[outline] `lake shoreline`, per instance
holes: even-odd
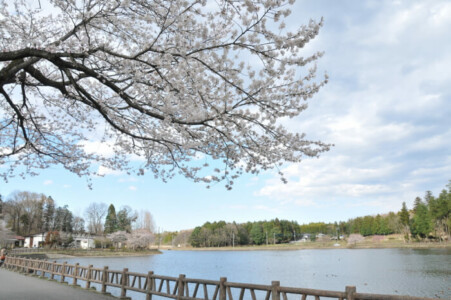
[[[328,242],[311,242],[269,245],[224,247],[201,247],[197,248],[189,246],[181,247],[175,247],[164,245],[144,251],[143,250],[135,251],[128,250],[124,251],[98,250],[91,250],[77,251],[71,250],[49,251],[44,250],[39,253],[25,253],[17,255],[33,258],[40,258],[55,259],[64,258],[87,257],[99,258],[116,257],[136,257],[163,254],[163,251],[285,251],[308,250],[353,249],[451,249],[451,242],[443,242],[439,243],[433,242],[416,242],[402,243],[389,241],[387,242],[360,242],[353,244],[349,244],[345,241],[332,241]]]
[[[263,251],[267,250],[272,251],[281,251],[304,250],[342,249],[407,249],[430,249],[451,248],[451,242],[434,243],[430,242],[413,242],[401,244],[397,243],[371,243],[373,244],[364,243],[348,244],[343,242],[339,243],[319,243],[313,242],[311,243],[288,244],[252,246],[218,247],[201,247],[197,248],[191,247],[175,247],[159,248],[162,250],[187,251]],[[338,244],[341,246],[336,246],[333,244]]]
[[[120,257],[140,257],[154,255],[162,254],[161,250],[155,249],[151,249],[146,251],[103,251],[93,250],[77,251],[71,250],[49,251],[42,250],[44,251],[37,253],[30,253],[14,254],[16,255],[29,258],[42,259],[52,259],[71,258],[82,257],[97,258]]]

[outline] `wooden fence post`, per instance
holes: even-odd
[[[184,295],[184,280],[186,276],[184,274],[180,274],[178,280],[178,288],[177,299],[180,300],[181,300]]]
[[[40,270],[41,264],[42,259],[37,259],[35,269],[34,271],[36,276],[38,275],[38,271]]]
[[[102,277],[102,280],[101,293],[106,293],[106,290],[108,278],[108,266],[104,266]]]
[[[16,269],[17,262],[17,258],[15,257],[13,257],[12,259],[11,257],[10,266],[8,266],[8,269]]]
[[[126,286],[128,282],[128,277],[127,272],[128,274],[128,268],[124,268],[122,273],[121,284],[121,294],[120,299],[125,299],[126,297]]]
[[[22,271],[20,272],[27,273],[28,269],[27,266],[28,268],[28,259],[24,259],[22,265]]]
[[[72,285],[75,286],[77,286],[77,278],[79,271],[79,263],[76,263],[75,265]]]
[[[29,271],[32,270],[32,264],[33,260],[32,259],[28,259],[27,261],[26,268],[26,272],[27,274],[31,272]]]
[[[220,291],[219,300],[226,300],[226,288],[225,284],[227,280],[227,278],[225,277],[221,277],[220,280],[219,293]]]
[[[86,284],[85,288],[87,289],[91,288],[90,287],[91,282],[90,282],[92,270],[91,270],[93,266],[94,265],[89,265],[87,271],[86,280]]]
[[[356,292],[356,287],[354,286],[346,286],[345,290],[346,294],[346,299],[349,300],[353,300],[355,299],[354,295]]]
[[[65,282],[65,277],[64,275],[66,270],[66,266],[67,262],[65,262],[67,261],[63,262],[62,268],[60,276],[60,281],[61,283]]]
[[[54,280],[55,270],[56,261],[53,261],[52,265],[51,278],[49,279]]]
[[[25,259],[23,259],[19,260],[17,271],[18,270],[20,272],[24,272],[25,264]]]
[[[32,262],[32,268],[33,276],[37,276],[37,271],[39,263],[38,259],[34,260]]]
[[[45,267],[46,261],[43,259],[40,264],[41,268],[40,266],[41,270],[40,268],[41,274],[40,272],[40,277],[43,278],[45,277]]]
[[[152,298],[152,294],[150,293],[153,289],[153,271],[149,271],[147,275],[147,279],[146,294],[146,300],[151,300]]]
[[[280,294],[279,289],[280,285],[280,281],[272,281],[272,286],[271,288],[272,300],[280,300]]]

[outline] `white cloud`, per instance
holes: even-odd
[[[92,154],[100,155],[107,158],[111,158],[114,157],[115,153],[114,148],[115,150],[115,146],[113,141],[108,141],[104,142],[100,141],[85,141],[81,144],[86,152]],[[130,154],[126,156],[130,161],[141,162],[145,161],[144,157],[139,156],[135,154]]]
[[[64,184],[63,187],[64,188],[66,189],[71,188],[71,185],[67,184]]]
[[[127,177],[125,177],[118,179],[118,182],[122,183],[129,182],[137,182],[138,180],[138,178],[131,176]]]
[[[129,186],[128,189],[132,191],[136,191],[137,189],[137,187],[135,186]]]
[[[82,143],[82,145],[87,153],[96,154],[101,155],[105,157],[113,157],[114,155],[114,148],[112,143],[97,141],[86,141]]]
[[[49,185],[53,184],[53,181],[51,180],[46,180],[42,183],[45,185]]]
[[[435,134],[431,136],[427,136],[417,141],[413,142],[410,148],[410,150],[422,151],[432,150],[440,148],[446,148],[450,146],[451,136],[451,128],[447,132],[439,133],[441,132],[435,133]]]
[[[321,39],[313,42],[320,50],[325,50],[326,54],[319,62],[330,73],[330,82],[311,102],[309,108],[300,117],[283,121],[292,130],[307,132],[307,139],[318,139],[336,145],[319,159],[306,159],[299,165],[290,165],[282,170],[290,182],[284,185],[276,175],[254,194],[277,200],[280,205],[293,205],[307,207],[335,207],[338,202],[350,207],[362,207],[399,208],[402,201],[413,201],[415,195],[444,186],[449,178],[451,167],[449,152],[451,148],[451,131],[449,126],[451,82],[451,40],[442,38],[451,34],[451,18],[447,18],[446,12],[451,11],[451,3],[444,1],[377,2],[377,6],[369,2],[353,3],[353,7],[359,14],[345,13],[348,4],[334,4],[334,9],[320,8],[325,18],[325,25],[320,34]]]
[[[292,202],[297,206],[302,207],[318,207],[318,205],[314,200],[310,199],[299,199]]]
[[[103,166],[99,166],[97,173],[101,176],[109,175],[113,175],[117,176],[125,174],[123,173],[125,172],[118,170],[114,170]]]

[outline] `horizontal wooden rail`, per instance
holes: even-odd
[[[392,300],[408,300],[433,299],[428,298],[392,295],[385,295],[357,293],[355,287],[347,286],[344,292],[288,287],[280,286],[280,281],[273,281],[271,285],[252,284],[228,282],[226,277],[222,277],[219,281],[187,278],[183,274],[178,277],[174,277],[157,275],[152,272],[145,273],[129,272],[126,268],[122,270],[111,270],[106,266],[102,268],[95,268],[91,265],[87,266],[81,266],[77,263],[73,265],[66,262],[60,263],[37,259],[24,258],[11,255],[6,258],[4,265],[7,269],[25,272],[55,280],[55,276],[59,277],[59,281],[70,283],[77,286],[79,281],[84,281],[86,288],[90,288],[92,283],[99,284],[102,292],[106,294],[108,287],[120,288],[120,298],[125,298],[128,290],[146,295],[146,300],[151,300],[153,295],[172,299],[183,300],[255,300],[259,299],[270,300],[287,300],[294,297],[302,300],[328,298],[343,300],[371,300],[375,299]]]

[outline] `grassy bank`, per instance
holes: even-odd
[[[118,250],[112,249],[92,249],[88,250],[78,249],[41,249],[43,250],[38,252],[32,253],[20,253],[15,255],[30,257],[42,257],[43,254],[48,258],[73,257],[106,257],[129,256],[145,256],[150,255],[161,254],[162,252],[157,249],[139,250],[134,250],[122,249]]]
[[[451,242],[420,242],[414,241],[406,242],[402,235],[389,235],[387,236],[374,236],[366,237],[362,240],[357,242],[349,242],[345,240],[335,241],[326,240],[320,241],[299,242],[286,244],[274,244],[254,246],[216,247],[195,248],[191,247],[187,247],[173,248],[173,250],[196,250],[219,251],[223,250],[232,251],[247,251],[270,250],[291,250],[314,249],[365,249],[398,248],[423,248],[421,249],[430,248],[451,248]]]

